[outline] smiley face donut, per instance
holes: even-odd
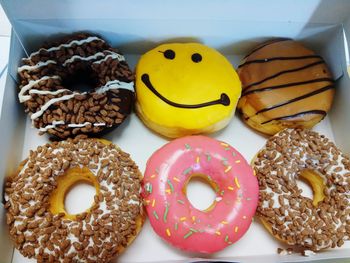
[[[136,107],[137,112],[142,121],[151,129],[164,136],[173,138],[188,135],[213,132],[221,129],[226,126],[234,113],[238,99],[241,93],[240,81],[234,69],[227,59],[215,50],[198,43],[174,43],[161,45],[143,55],[136,66],[136,94],[137,98]]]
[[[142,193],[151,225],[157,234],[175,247],[188,251],[206,253],[213,253],[223,249],[241,238],[248,229],[250,225],[257,206],[258,198],[258,183],[253,171],[244,158],[233,148],[227,144],[205,136],[190,136],[177,139],[167,144],[154,153],[148,161],[143,182]],[[205,180],[212,186],[216,193],[216,198],[214,202],[208,209],[201,211],[192,206],[186,196],[186,189],[188,182],[194,177],[199,177]]]

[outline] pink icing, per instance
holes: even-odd
[[[252,169],[240,153],[227,144],[205,136],[190,136],[177,139],[167,144],[155,152],[148,161],[143,182],[143,195],[146,205],[146,209],[152,226],[156,233],[174,246],[187,251],[207,253],[212,253],[220,250],[240,239],[250,226],[257,206],[258,198],[258,182]],[[217,184],[216,195],[216,200],[212,209],[206,212],[197,209],[191,205],[184,192],[189,177],[195,174],[202,174],[207,176],[208,180],[212,180]]]

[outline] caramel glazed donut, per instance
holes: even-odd
[[[39,129],[41,134],[46,132],[60,138],[64,138],[81,134],[94,134],[109,131],[113,127],[117,127],[131,112],[134,99],[134,92],[133,74],[125,60],[124,56],[109,46],[102,38],[85,34],[75,34],[55,43],[46,46],[33,53],[27,58],[23,59],[25,65],[18,68],[20,81],[18,98],[20,102],[24,104],[25,110],[29,114],[34,126]],[[78,84],[92,86],[96,88],[87,92],[78,91],[71,87]]]
[[[258,153],[254,163],[254,168],[258,178],[260,191],[260,198],[257,213],[265,226],[275,237],[289,245],[295,245],[315,251],[331,247],[342,246],[346,240],[350,240],[350,209],[349,205],[350,195],[350,158],[345,155],[331,142],[324,136],[312,131],[304,129],[285,129],[269,139],[263,149]],[[302,195],[302,191],[295,182],[298,178],[308,181],[314,191],[313,200]]]
[[[74,139],[70,139],[38,147],[36,151],[31,151],[29,157],[21,163],[18,174],[7,179],[5,189],[5,208],[7,208],[7,223],[10,229],[10,235],[14,242],[17,249],[25,256],[30,258],[34,257],[39,262],[108,262],[115,256],[121,253],[134,239],[141,229],[144,219],[144,213],[140,193],[142,176],[137,167],[127,154],[111,143],[102,140],[92,139],[83,139],[78,136]],[[74,184],[81,181],[85,181],[94,186],[96,190],[93,205],[86,211],[76,215],[68,214],[64,208],[64,196]]]

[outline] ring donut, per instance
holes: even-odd
[[[109,142],[102,140],[78,138],[44,145],[31,152],[29,157],[21,163],[18,173],[7,180],[5,188],[5,196],[7,212],[7,221],[10,231],[10,235],[16,247],[22,255],[31,258],[36,258],[38,262],[108,262],[114,257],[122,252],[134,239],[141,229],[144,220],[144,216],[140,194],[142,177],[137,167],[127,154]],[[64,199],[67,192],[72,186],[81,181],[85,181],[95,187],[96,191],[93,205],[85,212],[73,215],[65,211],[64,204]]]
[[[350,193],[350,158],[344,154],[326,137],[310,130],[302,129],[285,129],[269,139],[263,149],[258,153],[253,165],[259,181],[260,197],[257,213],[266,227],[274,236],[290,245],[295,245],[316,251],[331,247],[342,246],[345,240],[350,240],[350,211],[349,207]],[[300,178],[306,180],[312,188],[314,194],[313,199],[303,196],[302,191],[298,186],[296,180]]]
[[[145,200],[146,208],[152,227],[158,235],[171,244],[178,248],[189,251],[207,253],[212,253],[221,250],[240,239],[249,227],[256,209],[258,200],[258,184],[251,168],[243,157],[233,148],[227,144],[205,136],[190,136],[177,139],[167,144],[155,152],[148,161],[143,182],[142,194]],[[194,177],[200,177],[208,182],[215,189],[216,197],[214,202],[208,209],[201,211],[192,206],[186,196],[186,189],[188,182]]]
[[[61,138],[65,138],[81,134],[93,134],[105,132],[119,125],[130,114],[134,100],[133,81],[133,75],[126,62],[124,56],[107,44],[102,38],[86,34],[76,34],[67,37],[60,41],[46,46],[33,53],[27,58],[23,58],[24,64],[18,70],[20,80],[18,97],[20,102],[24,104],[25,110],[30,116],[34,127],[38,128],[41,133],[46,133]],[[85,87],[92,87],[87,91]]]

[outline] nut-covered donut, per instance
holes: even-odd
[[[46,132],[60,138],[65,138],[81,134],[94,134],[109,130],[113,127],[117,127],[130,114],[134,99],[134,88],[133,75],[124,58],[117,50],[110,47],[104,40],[99,37],[86,34],[76,34],[62,39],[58,42],[47,45],[23,59],[24,63],[18,70],[20,80],[18,97],[20,102],[24,104],[25,110],[29,115],[35,127],[42,133]]]
[[[339,150],[328,138],[313,131],[302,129],[285,129],[269,139],[264,147],[257,155],[254,164],[259,183],[260,197],[257,213],[263,223],[274,236],[290,245],[295,245],[316,251],[331,247],[342,246],[345,240],[350,240],[350,209],[349,205],[350,195],[350,159]],[[303,196],[302,191],[297,185],[296,179],[303,179],[310,183],[313,190],[313,199]]]
[[[35,151],[31,151],[29,157],[21,163],[18,174],[7,179],[5,190],[5,196],[7,212],[7,223],[10,229],[10,234],[16,248],[25,256],[31,258],[36,258],[38,262],[108,262],[115,256],[121,253],[134,239],[141,229],[144,220],[144,216],[140,194],[142,176],[134,162],[130,159],[129,155],[107,141],[94,139],[84,139],[79,136],[74,139],[39,146]],[[85,212],[74,215],[67,213],[64,207],[64,197],[68,190],[78,181],[85,181],[95,187],[96,191],[93,205]]]

